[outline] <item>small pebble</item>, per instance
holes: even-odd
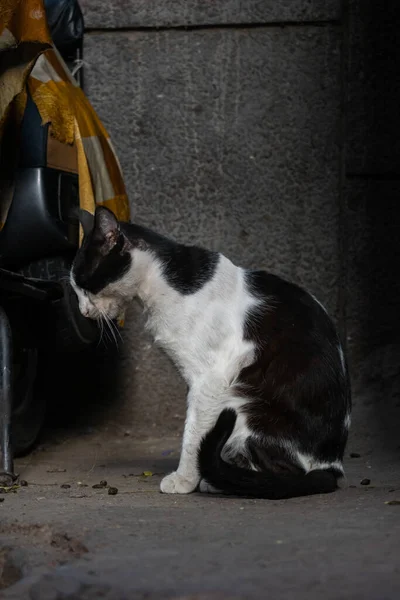
[[[115,487],[109,487],[108,492],[109,495],[116,495],[118,493],[118,489]]]
[[[71,485],[69,484],[61,484],[60,488],[61,487],[63,489],[67,489],[71,488]]]
[[[91,487],[94,489],[102,489],[106,487],[107,487],[107,481],[103,480],[99,482],[101,483],[96,484]]]
[[[0,498],[0,503],[4,502],[4,498]]]
[[[365,478],[361,480],[360,484],[363,485],[369,485],[371,482],[371,480],[367,478]]]
[[[351,454],[350,452],[350,457],[353,458],[359,458],[362,456],[359,453],[353,452]]]
[[[25,480],[20,480],[20,485],[21,487],[25,487],[28,486],[28,482]]]

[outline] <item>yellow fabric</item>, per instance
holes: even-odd
[[[129,220],[129,204],[118,160],[113,149],[107,132],[87,98],[74,79],[52,42],[48,30],[43,0],[0,0],[0,50],[7,66],[7,60],[11,66],[1,75],[0,88],[0,139],[7,120],[13,118],[18,128],[25,108],[27,89],[38,108],[43,124],[51,123],[53,137],[65,144],[77,144],[80,206],[93,213],[97,205],[105,205],[113,211],[119,220]],[[0,229],[6,218],[8,206],[0,204]]]

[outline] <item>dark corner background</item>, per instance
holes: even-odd
[[[376,452],[381,456],[399,456],[400,394],[400,287],[399,266],[400,186],[399,83],[400,45],[398,41],[400,3],[366,0],[169,0],[80,0],[87,28],[84,44],[85,91],[108,128],[122,164],[134,219],[180,241],[199,243],[226,253],[231,259],[247,267],[265,267],[307,286],[333,313],[347,342],[354,387],[353,428],[349,451]],[[139,437],[181,434],[185,410],[185,388],[168,359],[150,344],[138,309],[132,308],[124,333],[125,343],[116,356],[96,358],[98,372],[108,373],[108,386],[90,381],[93,405],[87,418],[93,422],[99,405],[109,408],[102,425],[128,427]]]

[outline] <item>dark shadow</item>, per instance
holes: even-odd
[[[371,438],[371,452],[378,446],[393,451],[400,445],[398,430],[400,419],[400,171],[400,46],[399,42],[400,4],[394,0],[379,3],[372,0],[350,0],[349,61],[347,133],[348,140],[347,159],[348,193],[344,227],[347,234],[348,260],[347,305],[348,332],[351,337],[350,343],[352,370],[359,422],[353,422],[357,435]]]
[[[367,181],[352,187],[348,203],[348,223],[351,236],[349,243],[348,319],[354,388],[358,401],[364,402],[360,415],[365,410],[365,418],[374,416],[374,422],[355,423],[355,427],[365,427],[367,436],[377,432],[379,436],[379,445],[393,450],[400,445],[398,430],[400,419],[400,279],[399,273],[400,261],[400,182],[385,182]],[[369,405],[373,405],[374,411],[369,411]]]
[[[113,419],[120,406],[118,389],[120,354],[118,348],[106,348],[102,345],[89,351],[65,354],[41,355],[40,369],[35,393],[41,393],[46,397],[47,405],[46,429],[41,439],[56,437],[58,432],[69,433],[90,433],[92,429]]]
[[[376,2],[372,0],[350,0],[349,41],[348,57],[349,63],[348,98],[348,112],[347,116],[348,130],[347,171],[353,175],[384,177],[394,176],[400,180],[400,114],[399,109],[400,87],[400,46],[399,42],[400,16],[400,4],[395,0]]]

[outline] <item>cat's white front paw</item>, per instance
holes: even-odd
[[[198,479],[188,479],[179,474],[176,470],[162,479],[160,487],[162,493],[177,494],[187,494],[193,492],[196,488],[198,484]]]

